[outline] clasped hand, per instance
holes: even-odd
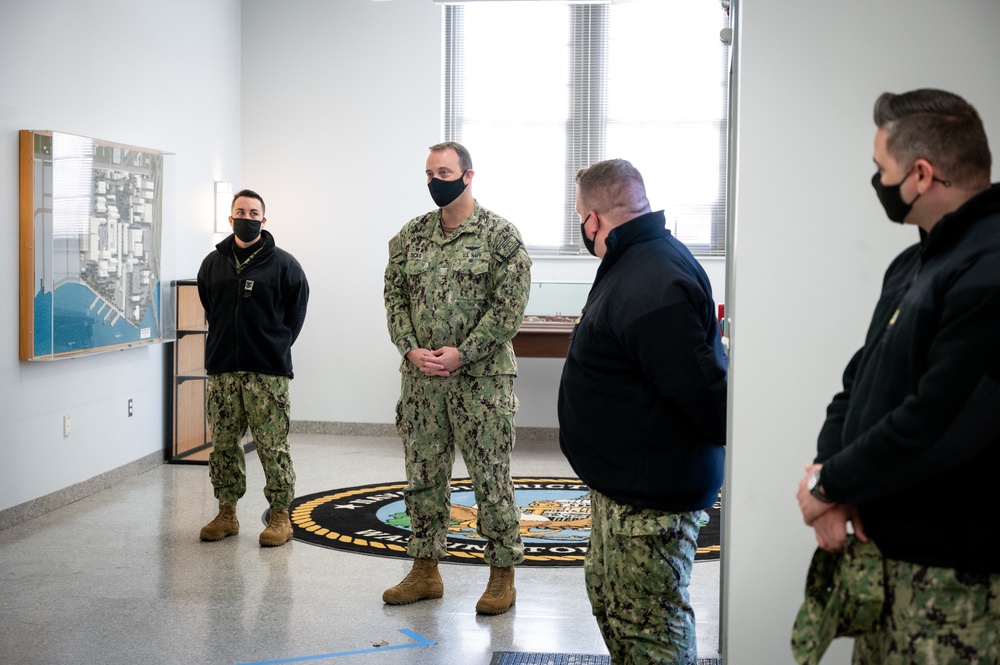
[[[809,490],[808,485],[811,474],[821,468],[822,464],[811,464],[806,466],[806,475],[799,483],[797,499],[806,525],[813,527],[819,548],[835,553],[843,550],[848,532],[847,524],[851,524],[853,532],[860,541],[869,542],[856,506],[833,503],[824,503],[813,496]]]
[[[411,350],[406,354],[406,358],[412,363],[426,376],[433,376],[448,377],[462,365],[459,352],[456,347],[445,346],[434,350],[420,348]]]

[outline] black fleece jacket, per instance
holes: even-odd
[[[995,185],[939,221],[929,234],[921,234],[921,242],[904,250],[889,266],[864,345],[855,355],[844,372],[844,389],[832,399],[819,437],[816,461],[825,463],[820,477],[826,494],[835,501],[859,506],[863,526],[887,558],[973,572],[1000,573],[1000,551],[992,540],[1000,527],[996,476],[1000,459],[1000,185]]]
[[[714,504],[722,483],[726,421],[726,363],[709,280],[690,252],[665,229],[663,211],[645,214],[613,229],[607,239],[608,250],[602,261],[580,319],[573,332],[561,380],[558,403],[561,448],[579,477],[590,487],[622,504],[673,512],[704,509]]]
[[[291,347],[301,330],[305,318],[310,288],[301,266],[292,255],[276,246],[272,235],[263,229],[260,242],[264,244],[242,269],[238,269],[234,252],[235,236],[231,235],[221,241],[202,263],[197,280],[200,299],[205,309],[209,327],[206,349],[206,370],[209,375],[239,371],[293,377]]]

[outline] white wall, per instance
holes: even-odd
[[[0,189],[3,223],[0,227],[0,301],[6,314],[0,323],[0,398],[4,407],[4,432],[0,470],[0,511],[73,485],[161,450],[164,444],[164,347],[159,345],[55,362],[18,362],[18,129],[56,130],[175,153],[174,164],[174,226],[163,233],[175,249],[163,271],[174,277],[192,275],[211,245],[212,183],[221,176],[239,177],[240,0],[171,0],[132,0],[125,4],[111,0],[5,0],[0,7]],[[62,434],[63,415],[71,415],[72,433],[67,439]],[[127,417],[127,400],[134,400],[134,417]]]
[[[388,241],[408,219],[430,208],[422,173],[428,147],[440,139],[441,8],[430,2],[372,2],[368,0],[340,0],[336,2],[243,0],[243,178],[240,185],[257,190],[267,202],[267,225],[279,245],[298,257],[312,286],[306,324],[293,349],[292,416],[294,420],[390,423],[399,389],[398,354],[389,341],[382,302],[382,275],[388,256]]]
[[[730,392],[731,418],[724,562],[725,586],[723,623],[729,639],[722,658],[728,665],[792,663],[788,642],[814,543],[811,530],[802,525],[795,498],[796,485],[813,454],[826,403],[837,389],[844,366],[863,339],[885,268],[896,253],[917,240],[917,230],[888,223],[871,187],[874,99],[882,92],[937,86],[962,94],[981,111],[995,154],[1000,144],[1000,93],[989,65],[1000,57],[995,31],[1000,24],[1000,4],[990,0],[882,0],[846,0],[816,3],[793,0],[741,0],[738,5],[738,136],[735,203],[736,241],[732,257],[734,282],[728,297],[732,323]],[[848,662],[849,640],[840,640],[824,662]]]

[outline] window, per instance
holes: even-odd
[[[445,6],[445,66],[444,137],[468,146],[476,169],[476,198],[518,226],[533,256],[584,254],[575,207],[575,177],[578,169],[605,158],[624,157],[642,172],[653,210],[665,209],[668,228],[697,255],[722,255],[725,251],[725,183],[728,94],[728,53],[718,34],[729,23],[721,4],[712,0],[635,1],[618,4],[567,4],[556,2],[478,2]]]

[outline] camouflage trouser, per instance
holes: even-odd
[[[589,548],[585,558],[584,570],[587,589],[593,611],[614,665],[642,665],[647,664],[696,665],[697,657],[694,611],[690,604],[688,588],[696,549],[700,521],[706,518],[704,511],[672,513],[636,508],[616,502],[591,489],[591,530]]]
[[[404,497],[413,535],[409,540],[408,552],[411,557],[439,559],[445,555],[447,530],[451,520],[450,482],[457,444],[473,483],[478,510],[477,531],[486,541],[485,559],[491,566],[506,567],[523,562],[524,547],[520,537],[520,509],[516,502],[509,464],[515,437],[513,418],[518,406],[513,391],[513,377],[508,375],[475,377],[461,374],[445,378],[419,376],[404,372],[400,399],[396,411],[396,427],[404,445],[407,482]]]
[[[953,569],[928,566],[886,559],[884,563],[886,600],[881,625],[877,633],[856,639],[852,663],[856,665],[1000,665],[1000,575],[958,573]]]
[[[244,452],[241,440],[249,425],[266,478],[264,493],[272,509],[286,509],[294,497],[295,476],[289,451],[288,439],[290,402],[288,393],[289,377],[266,375],[249,372],[236,372],[209,376],[207,392],[207,413],[212,435],[213,449],[209,459],[209,471],[216,497],[221,505],[234,505],[246,492],[246,472]]]

